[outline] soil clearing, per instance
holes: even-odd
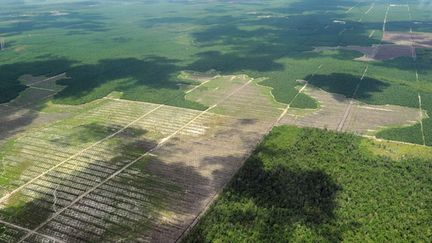
[[[374,134],[378,130],[390,126],[396,126],[411,125],[416,123],[420,120],[420,115],[418,109],[391,105],[369,105],[353,100],[351,109],[344,124],[340,129],[342,131],[368,135]],[[308,112],[291,109],[280,122],[280,124],[290,124],[305,127],[309,127],[324,128],[333,130],[337,130],[341,122],[344,118],[347,108],[350,104],[350,100],[342,95],[329,93],[325,91],[310,85],[304,91],[304,93],[316,99],[320,104],[320,108],[316,110],[312,110]]]

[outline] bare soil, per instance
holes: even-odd
[[[391,60],[400,57],[412,57],[412,47],[407,45],[385,44],[381,45],[375,45],[370,47],[354,46],[349,46],[343,49],[359,51],[365,55],[355,60],[365,61],[384,60]]]
[[[341,131],[353,132],[361,134],[372,134],[378,130],[388,126],[394,126],[409,125],[418,122],[420,118],[419,109],[390,105],[367,105],[354,100],[346,121],[342,126]],[[280,124],[289,124],[306,127],[310,127],[325,128],[333,130],[337,130],[340,123],[344,118],[347,108],[350,104],[351,100],[342,95],[329,93],[313,86],[308,86],[304,92],[317,100],[320,104],[320,108],[305,114],[299,114],[292,110],[281,120]]]
[[[412,44],[417,47],[422,48],[432,48],[432,34],[430,33],[418,32],[409,33],[411,32],[390,32],[386,31],[383,37],[383,41],[388,42],[395,43],[393,44],[411,46],[411,43]]]
[[[357,46],[335,47],[323,47],[315,48],[315,51],[334,50],[342,49],[343,50],[349,50],[361,52],[364,56],[354,59],[357,60],[364,61],[385,60],[389,60],[404,56],[408,57],[412,57],[412,49],[411,45],[387,44],[381,44],[383,45],[363,46]]]

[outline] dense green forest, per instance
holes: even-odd
[[[187,237],[184,242],[336,242],[340,241],[357,242],[369,241],[380,242],[426,242],[431,239],[432,191],[432,164],[428,158],[415,158],[411,156],[396,160],[376,154],[372,148],[385,151],[385,145],[379,145],[356,136],[314,129],[304,129],[284,126],[275,128],[255,151],[218,199]]]

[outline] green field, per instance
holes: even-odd
[[[355,136],[314,129],[300,129],[288,126],[275,128],[256,150],[198,224],[183,242],[338,242],[342,241],[353,242],[363,241],[378,242],[388,241],[407,242],[428,242],[432,236],[430,229],[431,212],[431,165],[430,160],[431,150],[419,147],[414,155],[405,155],[405,159],[392,159],[388,157],[392,150],[404,155],[403,147],[397,151],[397,145],[375,143]]]

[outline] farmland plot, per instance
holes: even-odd
[[[115,240],[176,240],[238,169],[246,157],[272,126],[276,118],[280,115],[282,105],[273,101],[268,88],[259,86],[246,76],[230,76],[212,80],[189,93],[190,97],[200,97],[210,108],[205,111],[200,111],[141,102],[121,100],[108,97],[98,101],[94,108],[48,127],[38,130],[29,131],[15,140],[9,152],[3,155],[6,180],[2,189],[0,219],[26,229],[24,236],[20,235],[15,240],[40,240],[41,235],[48,235],[61,240],[79,242],[100,239]]]

